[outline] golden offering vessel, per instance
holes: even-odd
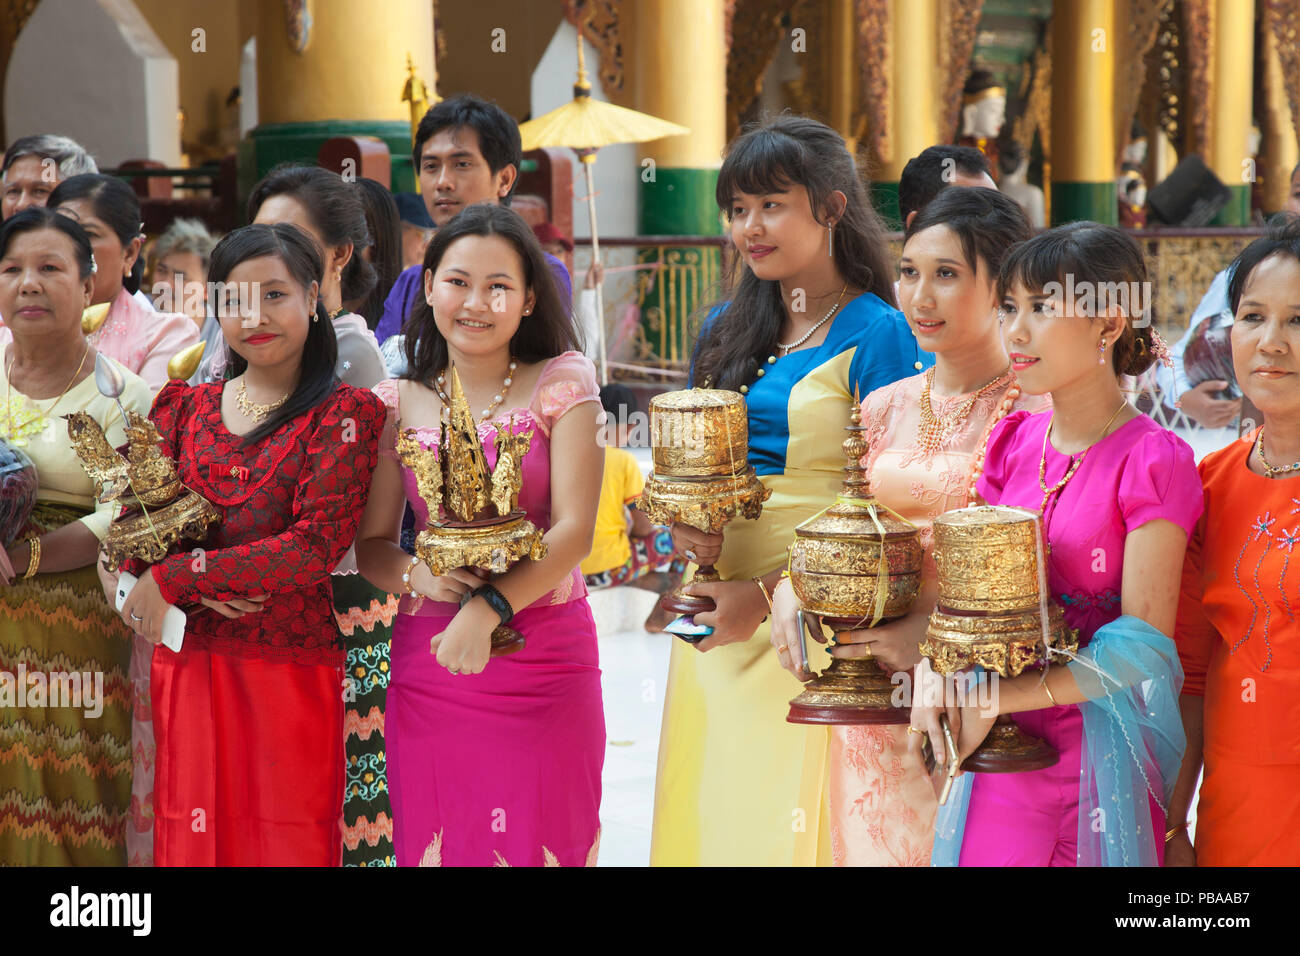
[[[747,460],[748,441],[747,412],[742,394],[728,390],[695,388],[665,393],[650,399],[650,417],[654,468],[646,483],[637,507],[659,525],[684,524],[715,535],[738,516],[755,521],[771,492],[759,479]],[[690,615],[716,609],[713,599],[685,594],[680,585],[663,596],[661,607],[678,615]],[[699,564],[693,582],[720,581],[720,577],[711,564]]]
[[[167,375],[169,380],[187,380],[193,376],[200,363],[205,352],[206,342],[199,341],[177,352],[169,361],[167,365]]]
[[[420,495],[428,508],[429,524],[416,538],[416,554],[434,575],[444,575],[459,567],[473,567],[501,575],[522,558],[542,559],[548,551],[541,532],[517,505],[522,485],[522,462],[531,445],[532,431],[515,434],[513,416],[505,426],[495,425],[496,466],[489,470],[474,420],[454,365],[450,371],[449,401],[436,450],[422,447],[411,429],[402,429],[395,446],[401,461],[414,471]],[[507,625],[499,625],[492,631],[492,656],[499,656],[520,650],[524,645],[523,635]]]
[[[159,449],[161,438],[153,423],[133,410],[125,410],[128,451],[125,458],[110,445],[98,423],[83,411],[65,415],[70,439],[86,473],[97,483],[96,496],[100,502],[119,501],[126,510],[112,522],[102,545],[106,555],[105,565],[114,572],[126,559],[137,558],[151,564],[163,559],[180,540],[198,541],[206,537],[210,525],[220,522],[220,515],[206,499],[181,483],[175,462]]]
[[[1047,665],[1048,646],[1073,653],[1078,647],[1077,634],[1065,625],[1062,609],[1049,599],[1042,601],[1041,526],[1038,513],[1026,509],[1002,506],[973,506],[941,514],[933,523],[934,557],[937,566],[939,597],[920,650],[937,673],[945,676],[976,664],[1005,678]],[[1009,715],[1000,715],[986,740],[962,763],[962,769],[980,772],[1011,772],[1040,769],[1056,764],[1060,756],[1050,745],[1021,731]],[[1046,613],[1046,638],[1044,632],[1044,606]]]
[[[847,460],[843,486],[833,505],[797,527],[790,551],[790,579],[805,614],[816,615],[837,636],[843,632],[870,627],[907,615],[921,587],[923,553],[917,528],[879,503],[869,492],[869,480],[860,461],[867,451],[859,404],[855,398],[843,448]],[[892,705],[895,687],[883,668],[864,646],[865,656],[853,659],[836,659],[791,702],[787,720],[792,723],[827,724],[908,723],[910,710]]]

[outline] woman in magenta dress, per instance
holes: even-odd
[[[385,410],[373,393],[337,382],[334,331],[319,297],[322,263],[316,244],[297,227],[254,225],[230,233],[214,249],[209,277],[222,288],[222,330],[230,351],[226,381],[193,387],[173,380],[158,394],[151,414],[166,453],[178,461],[181,481],[214,504],[223,517],[203,543],[145,568],[130,567],[140,578],[121,609],[124,621],[156,645],[168,603],[190,609],[182,650],[154,648],[151,671],[157,756],[155,799],[155,865],[338,866],[342,847],[344,649],[332,612],[330,574],[353,539],[368,492]]]
[[[1061,759],[1053,767],[1027,772],[965,774],[938,818],[934,859],[937,864],[1017,866],[1155,865],[1163,854],[1164,819],[1185,745],[1177,705],[1182,674],[1172,639],[1183,554],[1203,504],[1191,448],[1126,402],[1117,376],[1139,374],[1151,365],[1162,346],[1141,310],[1147,274],[1140,249],[1129,236],[1111,227],[1080,221],[1045,232],[1012,251],[1003,265],[1000,282],[1004,336],[1014,369],[1027,393],[1052,395],[1052,411],[1011,413],[991,432],[977,494],[989,503],[1042,511],[1049,595],[1063,606],[1067,623],[1078,630],[1081,650],[1068,664],[1055,654],[1047,670],[996,681],[995,708],[948,707],[961,760],[984,740],[997,713],[1013,714],[1019,727],[1057,748]],[[936,709],[916,706],[912,723],[928,731],[938,754],[945,752]],[[920,664],[917,681],[930,679],[927,663]]]
[[[387,715],[389,784],[394,812],[394,843],[398,865],[594,865],[605,738],[595,629],[578,564],[590,549],[603,467],[603,453],[596,441],[599,397],[593,366],[579,351],[573,322],[560,300],[539,244],[521,217],[502,206],[471,205],[438,232],[425,254],[423,301],[412,314],[407,334],[408,379],[381,382],[375,389],[390,409],[378,466],[356,546],[359,569],[376,586],[404,595],[394,631]],[[453,363],[473,413],[490,467],[495,464],[495,431],[532,432],[531,447],[523,460],[520,505],[544,534],[549,553],[539,561],[524,560],[490,583],[468,568],[438,578],[398,546],[404,502],[410,501],[421,529],[431,520],[413,475],[396,457],[395,438],[404,431],[427,448],[435,447]],[[522,651],[489,660],[490,633],[505,620],[526,637]]]

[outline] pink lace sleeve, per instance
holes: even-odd
[[[379,397],[386,407],[385,423],[379,441],[379,456],[397,460],[395,447],[397,422],[399,417],[398,381],[394,379],[386,379],[376,384],[372,390]]]
[[[893,407],[902,403],[898,401],[901,386],[908,380],[902,380],[874,390],[862,400],[862,424],[866,429],[864,436],[868,445],[867,451],[862,459],[862,464],[869,476],[882,450],[888,446],[890,413]]]
[[[531,408],[541,428],[549,436],[555,422],[572,408],[582,403],[600,400],[594,364],[580,352],[570,351],[550,360],[542,371]]]
[[[138,374],[148,385],[152,394],[156,395],[168,381],[167,366],[172,357],[199,340],[199,330],[194,321],[185,315],[174,313],[155,313],[148,317],[152,324],[148,327],[153,339],[148,344]],[[136,329],[142,339],[147,332],[138,325]]]

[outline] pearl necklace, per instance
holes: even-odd
[[[781,357],[787,357],[790,352],[807,342],[814,334],[836,314],[842,302],[847,289],[847,282],[842,288],[838,298],[826,314],[801,337],[790,344],[777,343],[775,348],[783,353]],[[773,353],[766,358],[766,365],[774,365],[778,357]],[[761,379],[765,374],[765,370],[761,365],[757,370],[756,377]],[[743,394],[748,394],[749,385],[742,385],[739,390]]]
[[[1284,466],[1272,466],[1265,456],[1263,445],[1263,429],[1261,428],[1256,444],[1256,449],[1266,477],[1272,479],[1294,471],[1300,471],[1300,461]]]
[[[486,421],[491,417],[491,413],[502,403],[513,381],[513,374],[517,367],[517,361],[512,358],[509,362],[507,372],[502,384],[500,392],[494,396],[488,407],[481,412],[479,422]],[[445,380],[445,370],[440,372],[435,381],[435,390],[442,402],[444,414],[450,409],[451,401],[444,390]]]
[[[927,457],[933,457],[962,426],[970,416],[977,401],[986,393],[1004,385],[1011,378],[1011,370],[1007,370],[969,396],[946,421],[941,421],[934,413],[931,400],[931,388],[936,369],[932,367],[925,373],[920,402],[920,415],[919,446]]]

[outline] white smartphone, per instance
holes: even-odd
[[[180,608],[169,605],[163,619],[162,644],[174,652],[180,651],[187,622],[187,616]],[[116,609],[120,612],[124,606],[126,600],[139,578],[123,570],[119,575],[116,594]]]

